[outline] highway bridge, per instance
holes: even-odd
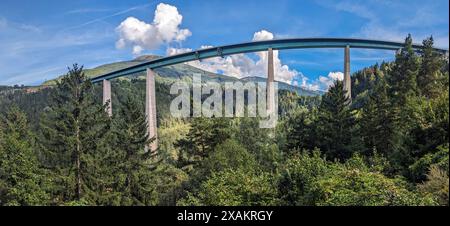
[[[156,138],[148,149],[155,151],[157,147],[156,102],[155,89],[155,74],[153,69],[191,61],[199,60],[216,57],[221,57],[236,54],[255,52],[268,51],[267,94],[268,108],[273,105],[273,90],[269,89],[275,78],[273,60],[273,50],[297,49],[318,48],[342,48],[344,51],[344,88],[348,97],[351,98],[350,59],[350,48],[391,50],[398,51],[404,47],[404,43],[379,40],[358,39],[348,38],[296,38],[294,39],[281,39],[252,42],[221,46],[203,49],[157,59],[126,68],[101,75],[91,79],[93,83],[103,82],[103,102],[109,104],[108,110],[108,114],[112,116],[111,89],[111,85],[110,80],[116,78],[138,73],[142,72],[146,72],[146,113],[148,120],[148,136]],[[418,44],[413,44],[413,49],[418,52],[422,51],[423,46]],[[435,48],[434,51],[444,54],[448,57],[448,50]]]

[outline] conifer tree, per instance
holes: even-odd
[[[324,96],[321,104],[319,108],[319,114],[317,126],[317,136],[318,142],[317,146],[326,154],[327,158],[334,159],[336,158],[342,160],[349,158],[353,150],[352,147],[352,137],[354,122],[354,115],[351,110],[349,104],[349,99],[345,95],[342,81],[336,81],[334,84]]]
[[[428,98],[437,97],[440,93],[442,85],[442,75],[441,71],[442,61],[439,55],[433,48],[434,41],[432,36],[423,41],[423,50],[421,54],[421,65],[419,71],[419,75],[417,79],[418,85],[423,95]]]
[[[400,134],[396,127],[398,119],[391,109],[391,102],[387,93],[387,85],[384,79],[380,78],[377,84],[370,94],[367,102],[363,107],[361,111],[361,117],[359,121],[359,133],[365,146],[365,151],[367,154],[371,154],[375,151],[382,154],[387,155],[391,154],[396,149],[400,148]]]
[[[87,201],[87,196],[91,196],[91,200],[95,200],[94,196],[99,192],[96,183],[101,180],[98,168],[101,164],[97,161],[101,160],[95,157],[105,145],[105,139],[109,130],[109,124],[110,120],[105,111],[105,106],[101,105],[99,101],[94,100],[93,95],[92,83],[87,78],[83,71],[83,67],[79,67],[76,63],[63,78],[59,81],[50,101],[50,106],[47,108],[41,124],[41,136],[40,141],[42,145],[42,149],[46,157],[44,161],[48,167],[52,167],[59,176],[57,180],[61,190],[61,198],[67,201]]]
[[[180,152],[180,164],[185,165],[198,162],[202,160],[207,157],[213,151],[216,146],[231,137],[232,133],[231,120],[224,118],[194,118],[191,124],[191,128],[185,139],[178,140],[176,146],[180,147],[181,152],[186,152],[187,156]]]
[[[115,164],[118,171],[114,172],[115,177],[119,179],[117,189],[120,194],[121,200],[120,205],[148,205],[155,204],[154,196],[151,188],[155,186],[152,180],[152,171],[155,167],[155,159],[156,155],[150,151],[146,151],[145,147],[153,141],[149,136],[147,132],[147,119],[143,110],[139,105],[135,98],[129,96],[123,103],[118,116],[114,118],[114,136],[115,140],[113,149],[118,158]]]
[[[396,55],[395,63],[392,72],[390,77],[389,75],[390,95],[394,101],[394,105],[401,106],[405,105],[407,97],[418,93],[417,80],[419,69],[419,59],[413,49],[412,44],[412,38],[409,34],[405,40],[405,45]]]
[[[33,137],[29,131],[27,120],[25,114],[16,107],[11,107],[5,114],[0,116],[0,205],[43,205],[47,204],[49,197],[47,193],[44,189],[46,184],[44,178],[43,171],[39,168],[39,164],[36,155],[32,146],[32,141]]]
[[[296,150],[312,150],[314,147],[314,138],[315,134],[313,116],[314,112],[312,111],[302,110],[304,111],[296,113],[294,117],[289,120],[291,127],[287,135],[287,148],[289,151]]]

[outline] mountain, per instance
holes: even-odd
[[[287,83],[279,81],[277,81],[278,83],[278,89],[282,90],[286,90],[294,92],[301,96],[314,96],[321,95],[324,93],[321,91],[315,91],[306,89],[296,86],[291,85]],[[266,79],[262,77],[253,76],[251,77],[247,77],[240,79],[241,81],[246,82],[266,82]]]
[[[247,77],[240,79],[225,75],[209,72],[187,64],[179,64],[155,69],[157,74],[156,81],[161,83],[170,84],[176,81],[184,81],[191,82],[193,74],[198,73],[202,75],[202,79],[203,81],[228,82],[238,81],[247,82],[265,82],[265,78],[259,77]],[[125,68],[160,58],[160,56],[149,55],[145,55],[136,58],[130,61],[124,61],[107,64],[96,67],[92,69],[86,69],[84,70],[87,76],[91,78],[110,72]],[[279,83],[279,89],[292,91],[304,96],[314,96],[323,94],[322,92],[309,90],[278,81]],[[122,79],[129,79],[131,78],[144,79],[144,74],[140,73],[133,76],[129,76],[126,78],[119,78]],[[56,79],[47,81],[42,84],[44,85],[51,85],[55,84],[55,81],[61,77]]]

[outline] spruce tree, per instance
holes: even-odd
[[[46,205],[49,199],[49,196],[44,189],[46,186],[42,169],[40,169],[36,154],[33,148],[32,143],[33,138],[29,130],[27,120],[25,114],[16,107],[11,107],[5,114],[0,116],[0,205],[19,205],[23,206],[28,205]]]
[[[314,149],[314,144],[315,131],[313,127],[315,126],[313,122],[314,118],[314,110],[309,111],[304,109],[302,111],[294,113],[295,115],[289,121],[290,126],[287,135],[287,144],[286,146],[289,152],[292,152],[294,150],[310,150]]]
[[[179,164],[183,166],[197,163],[207,157],[213,151],[216,146],[231,137],[232,133],[231,120],[224,118],[194,118],[192,121],[190,130],[186,137],[186,138],[177,141],[176,146],[180,148],[179,160]]]
[[[443,64],[442,60],[439,54],[433,48],[434,41],[432,36],[423,41],[423,50],[421,54],[421,65],[419,71],[419,75],[417,79],[418,85],[422,93],[425,97],[430,98],[437,97],[440,93],[442,85],[442,78],[443,76],[441,72],[441,68]]]
[[[361,116],[359,122],[359,133],[365,146],[364,151],[365,149],[366,154],[373,154],[373,151],[386,155],[390,155],[395,150],[400,149],[400,135],[398,129],[396,128],[398,119],[392,110],[391,101],[388,96],[387,91],[387,85],[384,79],[380,78],[377,84],[369,95],[368,101],[361,110]]]
[[[149,151],[144,148],[154,140],[149,138],[147,131],[147,119],[143,110],[134,97],[127,97],[123,103],[118,116],[114,118],[113,131],[114,129],[114,145],[113,149],[117,156],[115,165],[118,171],[113,172],[118,181],[117,191],[120,192],[120,205],[154,205],[155,203],[152,187],[157,186],[153,183],[152,176],[152,172],[155,167],[155,154]]]
[[[351,155],[353,150],[352,145],[352,138],[354,122],[354,113],[350,110],[349,98],[345,96],[342,81],[336,81],[334,84],[324,96],[321,104],[319,108],[319,114],[317,126],[318,146],[326,155],[328,159],[336,159],[343,160],[349,158]]]
[[[50,104],[45,113],[41,125],[41,133],[40,142],[42,146],[42,150],[46,157],[44,161],[48,167],[52,168],[57,175],[58,186],[60,187],[59,198],[65,201],[83,201],[93,205],[98,188],[96,184],[101,180],[101,175],[98,168],[101,164],[99,163],[100,159],[95,157],[101,154],[109,129],[109,124],[110,120],[105,111],[105,106],[101,105],[99,100],[94,100],[93,95],[92,83],[85,75],[83,71],[83,67],[79,67],[76,63],[63,78],[58,82],[51,99]]]
[[[417,79],[419,70],[419,59],[413,49],[412,44],[412,38],[409,34],[405,40],[405,45],[396,55],[394,66],[392,70],[391,76],[389,76],[390,94],[393,100],[395,105],[400,106],[405,105],[407,97],[417,95],[418,91],[417,83]]]

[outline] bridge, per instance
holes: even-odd
[[[208,48],[166,57],[157,59],[95,77],[90,80],[94,83],[103,82],[103,100],[104,104],[108,104],[108,114],[112,116],[111,89],[111,85],[110,80],[116,78],[134,74],[142,72],[146,72],[146,92],[145,111],[148,121],[148,135],[156,139],[150,145],[149,149],[156,152],[157,146],[156,104],[155,85],[155,74],[153,70],[158,68],[186,62],[216,57],[223,57],[229,55],[254,52],[268,51],[267,95],[267,105],[270,110],[273,106],[274,96],[273,89],[268,88],[274,81],[275,76],[274,72],[273,55],[273,50],[297,49],[316,48],[344,48],[344,87],[347,97],[351,98],[350,59],[350,48],[391,50],[398,51],[404,47],[404,43],[378,40],[340,38],[298,38],[296,39],[284,39],[261,41],[244,43]],[[439,53],[444,54],[448,57],[448,50],[436,48],[434,50]],[[423,46],[418,44],[413,44],[413,50],[420,52]]]

